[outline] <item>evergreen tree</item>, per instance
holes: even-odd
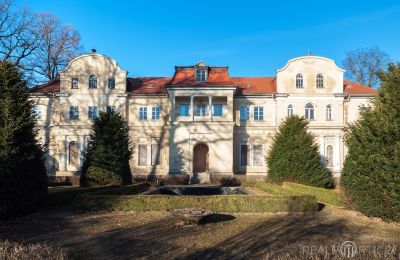
[[[0,216],[23,213],[33,210],[46,198],[47,192],[47,177],[43,159],[44,155],[42,149],[37,140],[37,132],[34,127],[36,122],[32,113],[32,105],[29,96],[28,90],[17,69],[11,63],[4,61],[0,61]]]
[[[132,153],[130,146],[129,131],[128,125],[121,114],[113,112],[100,112],[99,118],[95,119],[92,127],[92,131],[90,135],[90,140],[84,158],[84,162],[81,169],[81,186],[119,184],[127,185],[132,183],[132,178],[129,163]]]
[[[349,199],[360,210],[366,214],[372,216],[377,216],[388,219],[400,221],[400,63],[396,65],[390,64],[387,73],[380,73],[380,77],[382,84],[378,94],[372,101],[372,108],[364,109],[359,120],[349,126],[346,131],[346,142],[348,150],[341,179],[341,186]]]
[[[318,145],[314,141],[314,136],[307,131],[308,127],[308,122],[305,118],[295,115],[287,118],[281,123],[277,134],[274,138],[273,143],[266,160],[268,167],[268,178],[274,181],[294,181],[313,186],[329,188],[333,186],[333,182],[332,177],[325,165],[321,161]]]

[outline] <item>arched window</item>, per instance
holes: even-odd
[[[316,77],[316,87],[319,88],[324,88],[324,79],[322,74],[318,74]]]
[[[303,88],[303,78],[302,73],[301,75],[300,73],[296,75],[296,88]]]
[[[97,77],[94,75],[90,75],[89,80],[89,88],[97,88]]]
[[[287,111],[287,115],[288,117],[293,116],[293,105],[289,104],[291,105],[288,105]]]
[[[326,120],[332,120],[332,107],[330,104],[326,106]]]
[[[305,118],[310,120],[314,120],[314,108],[313,104],[309,103],[307,103],[305,107]]]
[[[69,143],[69,165],[71,165],[77,167],[79,166],[79,144],[76,142],[73,141]]]
[[[332,145],[328,145],[326,149],[326,150],[327,166],[329,167],[333,167],[333,147]]]

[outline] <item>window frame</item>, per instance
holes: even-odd
[[[299,72],[296,76],[295,81],[296,88],[304,88],[304,79],[302,74],[300,73]]]
[[[315,106],[310,102],[306,104],[305,108],[305,112],[304,117],[308,120],[315,120]],[[307,107],[310,106],[312,107]],[[311,116],[312,114],[312,118]]]
[[[179,116],[189,116],[191,115],[190,110],[190,104],[186,103],[181,103],[183,104],[179,104],[179,110],[178,112]],[[187,114],[182,114],[181,111],[182,113],[182,108],[185,107],[188,109],[184,111],[187,111]]]
[[[324,88],[324,75],[323,77],[322,73],[318,73],[316,77],[316,88]]]
[[[98,107],[96,106],[89,106],[88,109],[88,119],[95,120],[98,116]]]
[[[254,106],[253,109],[253,120],[256,121],[263,121],[264,119],[264,107],[262,106]]]
[[[330,104],[329,103],[326,107],[326,119],[327,121],[331,121],[333,120],[332,117],[332,105]]]
[[[239,158],[240,163],[240,167],[261,167],[265,166],[265,160],[263,160],[263,157],[265,157],[264,152],[264,144],[260,143],[241,142],[240,147],[240,155],[239,153],[240,159]],[[261,156],[260,160],[260,164],[256,164],[255,161],[255,151],[254,147],[256,146],[260,146],[260,152],[261,152],[260,156]],[[244,164],[243,161],[244,158],[242,154],[243,150],[242,146],[246,146],[247,148],[246,153],[247,151],[246,158],[246,163],[248,164]]]
[[[71,89],[79,89],[79,78],[74,77],[74,78],[71,79]]]
[[[208,115],[207,111],[208,113],[207,105],[205,104],[201,104],[201,103],[196,105],[195,116],[201,117],[208,116]]]
[[[140,107],[139,108],[139,120],[142,121],[146,120],[148,119],[147,112],[147,108],[146,106],[142,106]]]
[[[289,104],[287,108],[287,117],[290,117],[294,115],[294,106],[291,104]]]
[[[90,75],[89,77],[88,84],[88,88],[91,89],[97,89],[97,76],[95,75]]]
[[[32,107],[32,114],[35,120],[42,120],[42,109],[40,105],[38,104],[34,104]]]
[[[108,83],[107,85],[108,89],[115,89],[116,82],[115,78],[108,78]]]
[[[224,106],[223,104],[218,103],[216,104],[211,105],[213,106],[212,116],[213,115],[215,117],[221,117],[223,116],[223,112]],[[214,108],[219,107],[220,107],[220,114],[216,114],[216,109]]]
[[[198,82],[206,82],[207,80],[207,70],[205,69],[196,69],[195,74],[195,81]]]
[[[152,109],[152,120],[157,121],[161,120],[160,119],[160,107],[158,106],[153,106]]]
[[[109,113],[113,112],[114,113],[118,112],[117,111],[116,106],[112,106],[108,105],[106,108],[106,112]]]
[[[69,120],[79,120],[79,106],[70,106],[69,113]],[[71,116],[72,114],[72,118]]]
[[[251,120],[250,119],[250,107],[248,105],[244,105],[240,107],[239,114],[240,121],[244,121],[243,122]]]

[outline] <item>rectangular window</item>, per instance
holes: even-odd
[[[151,147],[151,165],[159,165],[160,163],[160,152],[161,154],[160,146],[157,144],[152,144]]]
[[[115,89],[115,78],[109,78],[108,81],[108,88],[111,89]]]
[[[242,144],[241,147],[241,166],[247,166],[250,161],[250,145],[246,144]]]
[[[88,118],[91,119],[96,119],[98,114],[97,115],[98,109],[97,111],[97,106],[89,106],[88,113]]]
[[[250,119],[250,111],[248,106],[242,106],[240,109],[240,120],[242,121],[246,121]]]
[[[147,164],[147,145],[138,145],[138,165],[141,166],[146,166]]]
[[[79,118],[79,107],[77,106],[70,106],[69,117],[70,120],[78,120]]]
[[[214,104],[213,107],[213,116],[220,117],[223,115],[223,104]]]
[[[140,107],[139,112],[139,119],[142,120],[147,120],[147,107]]]
[[[200,104],[196,106],[196,114],[194,115],[199,116],[206,116],[206,105],[204,104]]]
[[[190,105],[188,104],[180,104],[179,109],[179,116],[189,116],[189,111]]]
[[[78,78],[72,78],[71,83],[71,88],[74,89],[78,89],[78,86],[79,82]]]
[[[40,120],[42,118],[42,114],[41,107],[38,105],[33,105],[32,110],[33,117],[37,120]]]
[[[252,145],[253,157],[253,166],[262,166],[263,164],[263,160],[262,145]]]
[[[160,118],[160,107],[152,107],[152,120],[159,120]]]
[[[257,106],[255,107],[254,108],[254,120],[264,120],[264,114],[263,107]]]
[[[114,106],[107,106],[106,111],[108,113],[115,113],[116,111],[116,107]]]
[[[197,71],[196,69],[196,81],[199,82],[205,82],[206,80],[206,70],[202,69],[198,69]]]

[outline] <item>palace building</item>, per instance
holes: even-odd
[[[376,90],[358,83],[344,80],[344,70],[338,67],[331,59],[314,56],[305,56],[292,59],[272,77],[231,77],[227,66],[211,66],[202,62],[189,66],[176,66],[173,77],[147,77],[131,78],[112,58],[96,53],[91,53],[74,58],[60,74],[59,79],[31,89],[31,98],[34,103],[34,112],[38,122],[39,134],[46,151],[46,167],[50,176],[72,176],[78,174],[91,129],[92,121],[100,111],[115,110],[123,114],[128,122],[134,152],[130,164],[132,175],[138,177],[153,175],[162,178],[169,175],[183,174],[196,175],[206,180],[212,177],[241,176],[241,178],[258,179],[267,175],[265,158],[281,121],[294,114],[302,115],[310,121],[309,129],[315,136],[320,148],[321,157],[335,177],[339,178],[346,152],[343,129],[347,124],[356,120],[362,107],[369,105],[369,99],[378,94]]]

